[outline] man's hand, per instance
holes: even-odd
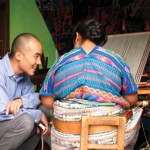
[[[6,107],[6,115],[10,113],[12,113],[15,117],[17,115],[20,109],[20,106],[21,108],[23,101],[22,103],[22,99],[18,98],[17,98],[14,100],[9,102]]]
[[[44,113],[42,112],[41,118],[40,122],[45,126],[45,130],[41,133],[44,135],[50,135],[50,126],[46,117]]]

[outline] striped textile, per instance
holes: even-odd
[[[109,50],[103,48],[97,45],[88,55],[81,46],[65,54],[58,59],[54,65],[49,71],[44,81],[41,89],[39,94],[47,96],[53,95],[55,99],[63,100],[67,100],[71,98],[83,99],[91,101],[104,102],[113,102],[118,104],[126,108],[130,107],[129,103],[122,97],[122,94],[132,94],[137,92],[137,87],[133,80],[130,70],[129,66],[121,59],[119,55]]]
[[[92,106],[90,101],[88,104],[79,103],[72,103],[72,101],[62,102],[56,101],[54,104],[54,117],[61,120],[68,121],[72,121],[81,120],[82,115],[101,116],[114,115],[118,115],[124,111],[119,105],[111,106]],[[54,127],[55,126],[52,126],[51,133],[51,142],[52,150],[79,150],[80,144],[80,135],[66,134],[58,132]],[[139,123],[142,112],[142,108],[138,108],[134,113],[133,117],[126,123],[125,136],[125,147],[133,140],[139,129]],[[110,132],[105,132],[98,134],[93,134],[89,135],[89,138],[87,142],[97,144],[95,143],[102,144],[112,144],[116,143],[116,140],[117,130],[114,130]]]

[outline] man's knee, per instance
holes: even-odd
[[[19,146],[26,140],[28,139],[32,132],[34,128],[34,121],[32,117],[28,114],[26,113],[24,113],[20,115],[9,121],[9,124],[7,124],[8,128],[5,133],[1,136],[0,143],[0,147],[5,147],[7,149],[15,149]]]
[[[22,133],[23,131],[25,135],[28,136],[30,135],[34,127],[34,121],[32,117],[28,114],[26,113],[24,113],[19,116],[17,117],[19,118],[17,118],[19,122],[18,127],[21,131],[22,129]]]
[[[23,113],[22,117],[23,121],[23,125],[26,131],[30,132],[31,133],[34,127],[34,121],[32,117],[28,114],[27,113]]]

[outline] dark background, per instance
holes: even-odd
[[[105,25],[106,32],[108,35],[117,34],[129,33],[140,32],[145,32],[150,30],[149,26],[150,18],[150,0],[36,0],[37,5],[43,17],[52,36],[56,47],[58,51],[59,55],[61,55],[66,52],[70,50],[73,46],[72,38],[72,34],[74,27],[77,23],[79,21],[83,19],[89,18],[93,18],[101,22]]]

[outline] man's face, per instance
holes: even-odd
[[[21,52],[21,56],[22,55],[19,63],[19,67],[22,73],[23,72],[24,72],[30,76],[33,76],[34,75],[36,70],[39,64],[40,66],[41,62],[42,48],[41,42],[40,44],[38,41],[34,40],[32,41],[30,41],[29,44],[24,47],[23,48]]]

